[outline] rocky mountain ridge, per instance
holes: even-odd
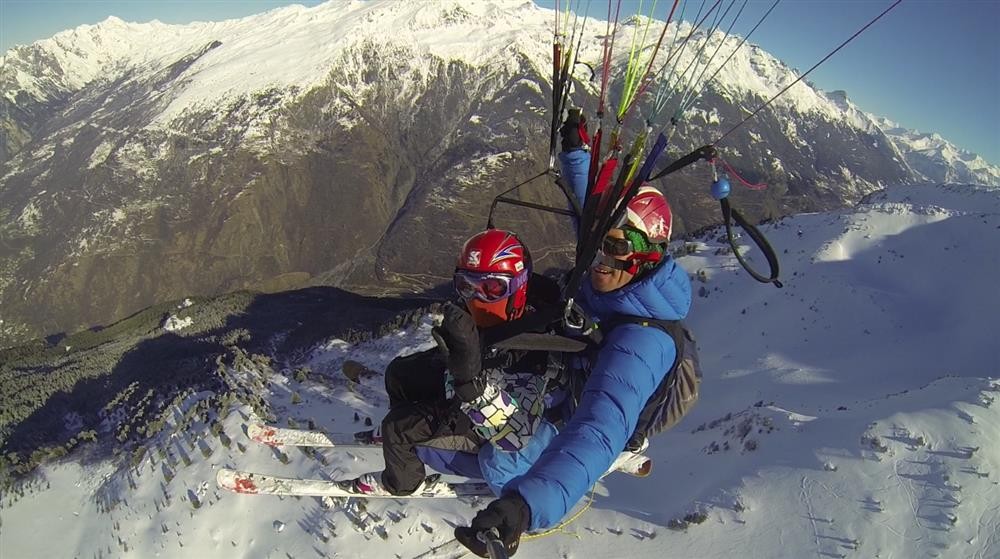
[[[276,291],[313,285],[330,285],[365,294],[425,294],[447,281],[456,244],[485,224],[491,198],[545,167],[550,99],[551,13],[528,1],[331,2],[311,8],[292,6],[237,20],[181,25],[127,23],[114,18],[6,52],[0,72],[0,248],[0,346],[43,335],[107,323],[160,301],[246,289]],[[929,176],[879,124],[846,100],[800,83],[721,145],[723,156],[749,180],[770,185],[765,193],[736,192],[735,202],[755,219],[848,205],[884,185],[925,180]],[[794,71],[758,47],[740,49],[673,131],[669,156],[678,156],[712,140],[795,77]],[[522,232],[543,268],[566,266],[574,245],[569,223],[551,216],[501,209],[496,224]],[[703,165],[661,181],[686,231],[719,221],[716,206],[705,192],[710,173]],[[604,23],[588,19],[580,54],[582,60],[599,60]],[[599,85],[578,73],[571,101],[593,114]],[[525,199],[563,205],[558,190],[542,179],[526,187]],[[627,52],[617,53],[612,91],[619,91]],[[739,39],[717,33],[706,39],[734,49]],[[627,37],[644,20],[632,17],[618,32]],[[684,37],[691,28],[684,22],[667,36]],[[695,54],[685,51],[676,63],[682,68]],[[649,114],[650,99],[641,100],[639,114]],[[967,177],[958,166],[946,176]]]

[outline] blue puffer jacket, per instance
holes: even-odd
[[[559,522],[596,482],[623,449],[636,426],[639,414],[674,362],[676,349],[672,339],[661,329],[626,323],[616,327],[608,334],[592,366],[577,409],[559,434],[552,440],[527,472],[507,485],[504,491],[517,491],[527,503],[531,511],[530,529],[535,530],[549,527]],[[685,319],[691,303],[691,286],[687,273],[672,259],[668,258],[651,273],[641,280],[609,293],[596,293],[585,280],[580,295],[581,303],[594,318],[600,320],[623,314],[670,320]],[[564,173],[579,198],[583,199],[586,187],[586,170],[589,165],[589,154],[581,150],[561,154]]]

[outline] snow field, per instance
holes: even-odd
[[[996,557],[1000,551],[1000,365],[995,345],[998,300],[991,293],[1000,253],[1000,191],[978,187],[929,185],[888,189],[852,211],[791,217],[763,227],[782,260],[785,289],[756,284],[739,271],[714,234],[699,240],[697,252],[680,260],[702,288],[688,321],[699,341],[705,377],[698,406],[677,428],[654,439],[648,453],[656,461],[650,478],[611,476],[597,486],[591,506],[561,533],[524,541],[517,557],[700,557],[731,557],[735,550],[746,557]],[[351,503],[222,493],[212,485],[216,468],[225,466],[286,476],[342,478],[382,468],[377,449],[345,453],[271,449],[248,440],[243,429],[252,419],[250,406],[237,406],[222,423],[229,446],[211,432],[212,417],[170,437],[168,428],[155,445],[167,450],[165,459],[153,448],[136,468],[116,471],[105,462],[83,467],[73,461],[44,468],[42,480],[22,498],[3,497],[0,555],[7,557],[416,557],[451,538],[452,526],[466,523],[484,503],[455,501]],[[344,432],[366,429],[366,419],[379,420],[387,407],[380,373],[394,356],[430,347],[430,316],[416,327],[356,346],[331,339],[298,363],[276,355],[270,369],[233,371],[247,378],[266,376],[265,396],[274,422]],[[352,384],[339,373],[346,358],[377,371]],[[37,522],[43,517],[60,538],[36,538]],[[174,414],[177,421],[205,394],[194,395]],[[312,369],[305,381],[294,380],[300,366]]]

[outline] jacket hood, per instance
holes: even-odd
[[[585,280],[581,288],[585,307],[595,319],[602,320],[615,315],[626,314],[664,320],[680,320],[686,317],[691,305],[691,284],[687,272],[671,257],[662,262],[657,268],[639,281],[631,283],[611,292],[599,293],[594,290],[589,281]]]

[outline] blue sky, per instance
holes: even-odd
[[[992,163],[1000,165],[1000,0],[905,0],[807,77],[822,90],[847,90],[849,98],[865,111],[892,119],[906,127],[939,134],[964,149],[977,153]],[[893,3],[889,0],[783,0],[752,36],[750,40],[803,73]],[[733,31],[745,35],[774,0],[751,0]],[[673,2],[659,0],[653,16],[664,20]],[[607,16],[607,2],[592,0],[590,10],[603,19]],[[622,12],[636,13],[639,0],[622,0]],[[689,0],[685,19],[691,20],[702,2]],[[534,0],[541,6],[552,8],[556,0]],[[644,0],[642,12],[647,14],[652,0]],[[738,2],[729,17],[743,4]],[[729,0],[723,0],[721,7],[729,6]]]
[[[994,164],[1000,164],[1000,0],[906,0],[808,77],[823,90],[843,89],[864,110],[887,117],[909,128],[937,132],[960,147],[978,153]],[[159,20],[170,23],[236,18],[294,3],[316,5],[318,1],[244,0],[134,0],[130,1],[0,0],[0,49],[37,40],[78,25],[98,22],[113,14],[127,21]],[[804,71],[892,3],[888,0],[783,0],[751,39],[790,65]],[[734,32],[746,32],[774,0],[751,0]],[[592,14],[602,18],[608,13],[605,0],[591,0]],[[659,0],[654,16],[663,19],[670,7],[670,0]],[[623,13],[636,13],[641,0],[623,0]],[[702,3],[697,0],[689,0],[688,17]],[[534,0],[541,6],[552,8],[556,0]],[[648,12],[651,0],[644,0],[644,12]]]

